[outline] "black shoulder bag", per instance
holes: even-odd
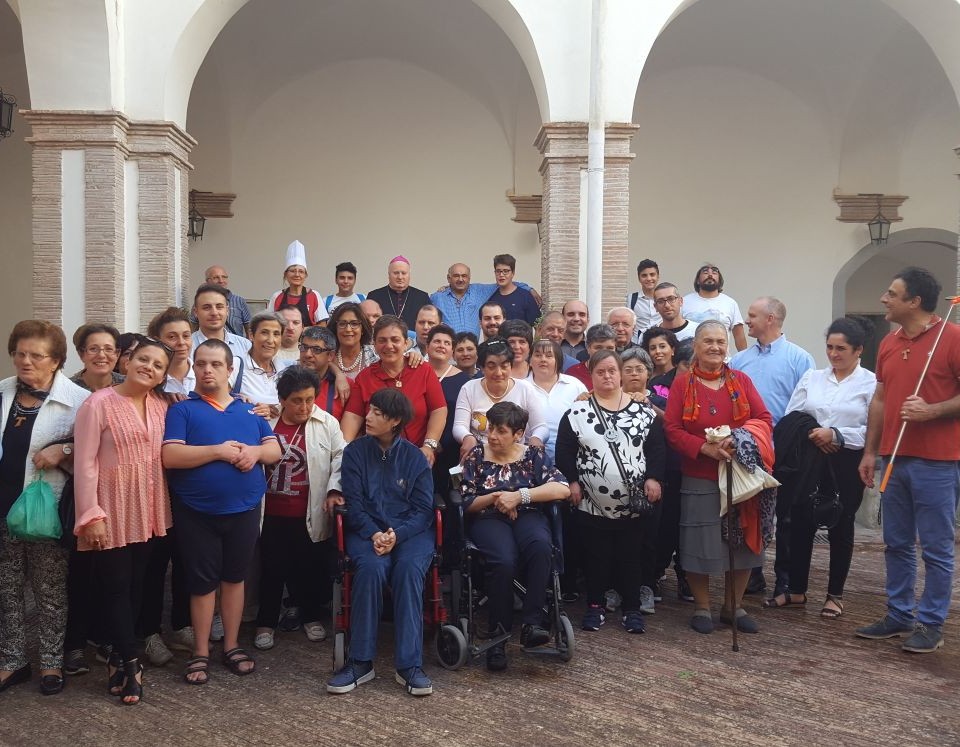
[[[647,499],[644,488],[645,476],[628,476],[617,446],[619,438],[619,432],[615,426],[609,424],[602,410],[596,401],[595,397],[591,396],[590,402],[604,429],[604,439],[608,445],[622,479],[628,490],[628,501],[631,514],[642,516],[654,512],[656,505]]]

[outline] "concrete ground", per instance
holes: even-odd
[[[301,633],[279,634],[276,649],[257,653],[257,673],[239,679],[214,660],[208,686],[188,687],[181,678],[185,654],[163,668],[146,670],[144,703],[128,708],[106,695],[103,669],[70,679],[64,694],[46,699],[37,693],[37,678],[0,695],[0,744],[7,745],[444,745],[845,745],[960,745],[960,595],[956,595],[943,649],[929,656],[902,653],[898,640],[866,641],[854,638],[854,629],[883,615],[883,549],[873,532],[860,535],[845,598],[846,614],[836,622],[821,619],[828,550],[817,545],[808,609],[760,610],[758,598],[747,599],[762,628],[760,635],[741,636],[741,652],[732,653],[729,627],[703,637],[687,627],[692,605],[676,600],[672,574],[664,585],[665,598],[642,636],[626,635],[613,614],[599,633],[576,632],[576,655],[570,663],[522,654],[516,644],[510,646],[510,668],[503,674],[490,674],[477,661],[458,671],[445,671],[434,663],[431,640],[427,645],[427,670],[435,683],[435,695],[415,700],[393,681],[391,627],[385,623],[376,680],[345,696],[328,696],[322,687],[331,670],[331,642],[310,644]],[[570,605],[570,615],[578,624],[583,605]]]

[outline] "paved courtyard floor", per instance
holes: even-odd
[[[524,655],[512,644],[508,672],[494,675],[485,671],[480,660],[455,673],[436,666],[428,644],[428,672],[434,680],[435,695],[417,700],[393,681],[391,626],[384,625],[377,679],[346,696],[328,696],[322,687],[331,670],[331,642],[310,644],[301,633],[280,634],[274,650],[257,654],[258,670],[252,677],[236,678],[215,660],[209,686],[189,687],[181,680],[185,654],[166,667],[145,672],[145,701],[138,707],[123,707],[106,695],[103,670],[70,679],[64,694],[48,698],[38,695],[36,679],[0,695],[0,744],[7,745],[436,745],[590,745],[960,745],[960,594],[955,594],[944,649],[932,655],[910,655],[900,651],[898,640],[864,641],[854,638],[853,629],[883,615],[883,549],[874,534],[858,540],[842,618],[832,622],[820,619],[828,551],[819,545],[815,551],[809,608],[760,611],[757,598],[748,598],[748,607],[761,623],[761,634],[741,637],[741,652],[733,653],[727,626],[708,636],[696,634],[686,626],[693,606],[676,600],[672,574],[664,586],[665,598],[642,636],[626,635],[614,614],[597,634],[577,631],[575,658],[569,663]],[[567,608],[577,624],[583,606]]]

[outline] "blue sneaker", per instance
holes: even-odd
[[[914,631],[914,624],[910,623],[902,623],[897,621],[888,614],[883,619],[870,625],[856,629],[855,634],[857,637],[876,640],[897,637],[906,634],[912,634]]]
[[[433,689],[431,681],[420,667],[412,667],[405,669],[396,671],[395,679],[398,683],[404,686],[409,694],[416,696],[425,696],[433,693]]]
[[[622,622],[623,626],[628,633],[635,634],[641,634],[645,632],[645,624],[643,614],[639,611],[629,611],[624,614]]]
[[[357,686],[373,680],[376,675],[371,661],[355,661],[351,660],[330,678],[326,686],[327,692],[334,694],[343,694],[354,690]]]
[[[582,629],[586,631],[598,631],[605,621],[604,609],[599,605],[588,605],[582,621]]]

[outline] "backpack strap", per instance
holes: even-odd
[[[236,380],[230,392],[231,396],[235,397],[239,397],[242,384],[244,369],[244,362],[242,358],[239,358],[239,366]]]

